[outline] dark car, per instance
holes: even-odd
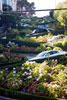
[[[48,29],[44,29],[38,28],[40,29],[36,29],[31,32],[30,35],[33,35],[41,33],[46,33],[44,32],[48,33]]]

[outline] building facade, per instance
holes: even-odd
[[[3,2],[4,1],[0,0],[0,11],[2,11],[2,6]]]
[[[11,6],[13,11],[16,11],[17,9],[17,0],[2,0],[4,5],[5,4],[6,4]]]
[[[10,5],[11,6],[13,11],[16,11],[17,9],[17,0],[9,0],[11,1],[8,0],[8,5]]]

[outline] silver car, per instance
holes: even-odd
[[[52,59],[56,58],[56,60],[59,56],[66,55],[67,53],[66,51],[61,51],[52,50],[48,51],[44,51],[40,53],[35,57],[31,59],[28,60],[31,61],[42,62],[47,59],[50,60],[48,59]]]

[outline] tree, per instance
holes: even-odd
[[[53,15],[54,11],[50,11],[50,16],[53,20],[54,16]]]
[[[17,10],[24,11],[29,11],[27,12],[23,12],[23,15],[27,16],[25,15],[30,15],[34,14],[34,9],[35,9],[33,1],[32,3],[30,3],[26,0],[18,0],[17,3]]]
[[[14,14],[16,13],[12,14],[2,14],[0,15],[1,21],[0,19],[0,24],[5,27],[6,31],[9,27],[16,27],[16,25],[20,20],[20,16],[19,18],[18,14]]]
[[[62,24],[60,25],[67,26],[67,10],[56,10],[58,11],[54,11],[54,15],[57,20]],[[61,8],[67,8],[67,0],[66,1],[58,4],[56,8],[60,9]]]
[[[6,4],[3,4],[3,11],[12,11],[12,7]]]

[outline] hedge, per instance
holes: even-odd
[[[6,45],[9,41],[14,42],[20,46],[24,45],[26,46],[33,47],[37,47],[41,45],[39,43],[29,42],[21,41],[8,39],[0,39],[0,44]]]
[[[19,67],[23,64],[21,63],[14,63],[16,64],[4,65],[6,66],[1,66],[0,69],[3,69],[8,68],[8,70],[12,70],[15,66],[15,69],[18,65]]]
[[[0,65],[0,69],[6,68],[7,66],[8,69],[12,69],[13,67],[20,66],[28,60],[26,56],[23,55],[23,57],[21,61],[9,63],[8,62],[1,64]]]
[[[15,64],[22,63],[22,61],[19,61],[19,62],[7,63],[9,62],[1,64],[0,65],[1,66],[11,65]]]
[[[37,96],[37,95],[34,95],[29,93],[19,92],[19,91],[12,91],[12,90],[10,90],[0,87],[0,94],[2,96],[10,97],[11,98],[22,100],[23,99],[23,100],[63,100],[63,99],[59,99],[59,98],[50,98],[50,97],[45,97],[45,96]],[[64,100],[65,100],[65,99]]]
[[[37,51],[24,51],[20,50],[22,51],[16,50],[12,50],[9,52],[18,53],[22,53],[29,54],[27,53],[33,54],[37,54],[41,52]]]

